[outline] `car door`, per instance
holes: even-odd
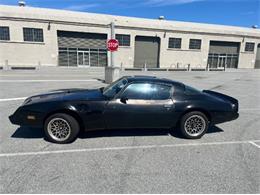
[[[143,83],[138,82],[134,83],[131,83],[124,89],[112,100],[108,104],[105,111],[105,120],[107,127],[111,129],[116,128],[167,128],[171,126],[174,112],[174,104],[172,98],[173,88],[171,85],[167,85],[159,83]]]

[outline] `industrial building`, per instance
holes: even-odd
[[[207,24],[173,21],[161,19],[148,19],[97,14],[61,10],[13,6],[0,6],[0,67],[21,66],[52,66],[75,67],[110,66],[110,59],[111,55],[106,46],[107,39],[111,38],[111,32],[110,25],[113,21],[115,25],[115,36],[119,43],[119,49],[114,53],[116,65],[125,68],[182,68],[188,67],[201,69],[244,68],[260,68],[260,29]]]

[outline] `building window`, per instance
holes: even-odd
[[[199,39],[190,39],[189,45],[189,49],[199,49],[197,50],[201,49],[201,40]]]
[[[168,48],[170,48],[181,49],[181,45],[182,39],[180,38],[169,38]]]
[[[252,52],[254,52],[255,43],[250,42],[246,42],[245,49],[245,51]]]
[[[42,42],[44,41],[43,36],[43,31],[42,29],[30,28],[23,28],[24,41],[35,42]]]
[[[119,46],[130,46],[130,35],[118,34],[116,34],[116,38],[119,42]]]
[[[0,40],[10,40],[10,38],[9,27],[1,26],[0,29]]]

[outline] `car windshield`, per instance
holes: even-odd
[[[112,83],[103,89],[103,95],[105,95],[107,97],[111,98],[113,97],[126,86],[127,82],[128,82],[127,79],[123,78],[120,79]]]

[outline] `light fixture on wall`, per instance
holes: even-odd
[[[18,1],[18,6],[21,7],[25,7],[26,6],[26,2],[24,1]]]
[[[51,28],[51,24],[52,23],[48,22],[48,30],[52,29]]]
[[[165,20],[165,16],[159,16],[158,19],[161,20]]]

